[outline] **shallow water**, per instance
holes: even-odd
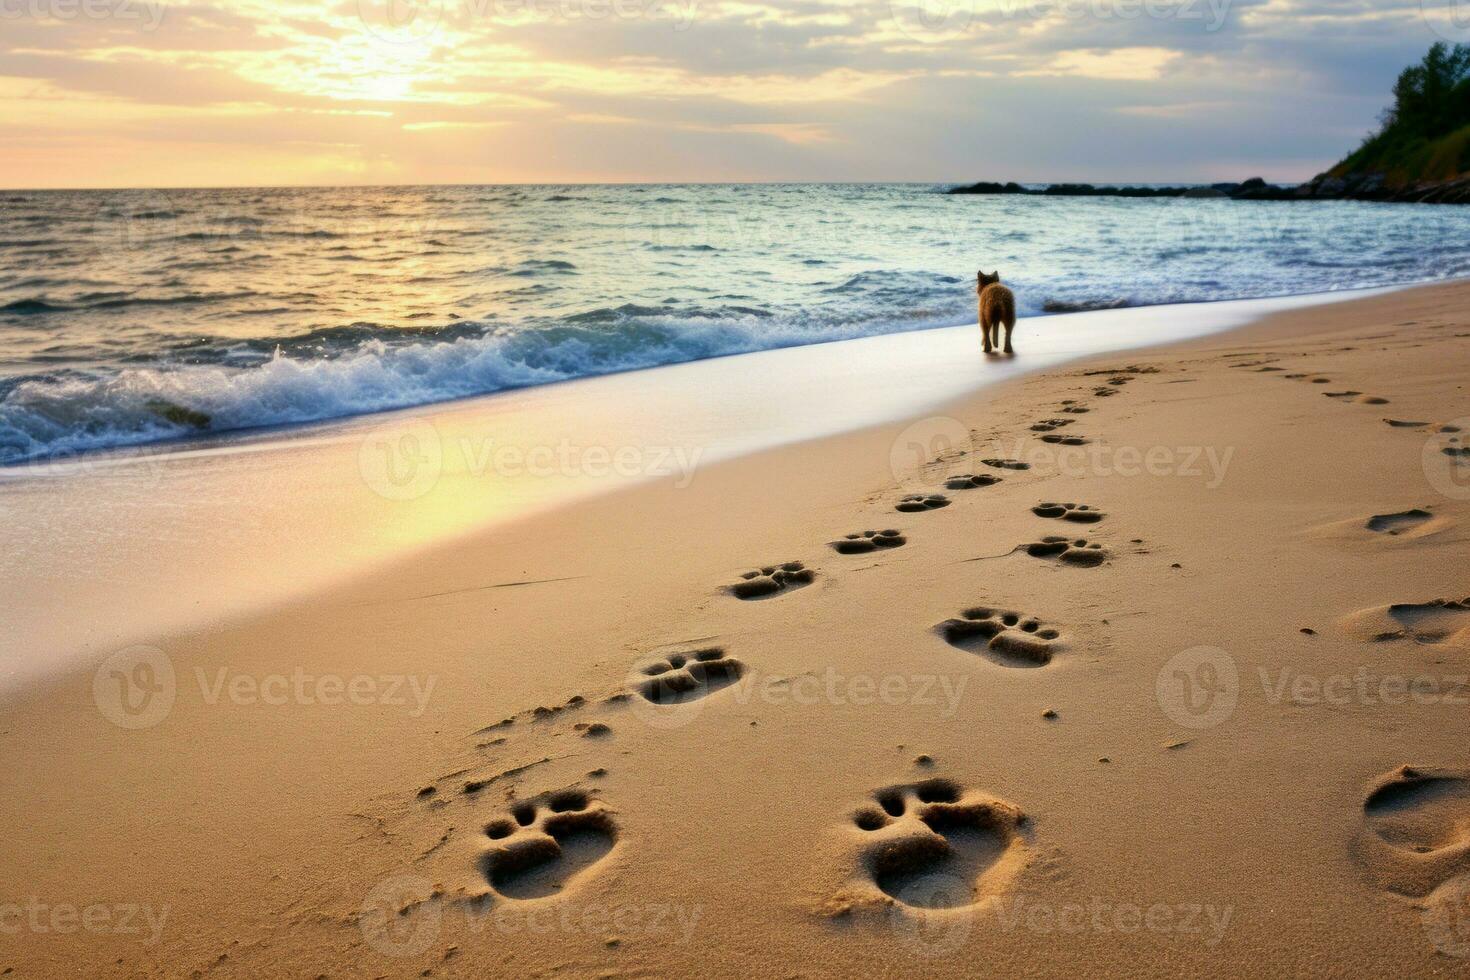
[[[973,322],[975,269],[999,269],[1017,292],[1022,316],[1053,308],[1087,308],[1295,294],[1450,277],[1470,273],[1470,209],[1375,204],[945,196],[933,185],[623,185],[0,193],[0,464],[190,435],[342,417],[599,374],[724,355]]]
[[[908,422],[887,451],[898,494],[936,490],[924,464],[939,450],[971,440],[970,426],[943,415],[943,404],[989,385],[1080,357],[1222,330],[1266,313],[1324,300],[1299,298],[1101,311],[1022,321],[1015,358],[984,357],[974,325],[764,352],[507,392],[446,404],[279,430],[25,463],[0,469],[0,537],[7,560],[0,564],[0,694],[135,642],[153,642],[178,631],[220,627],[231,619],[363,574],[412,552],[652,479],[688,487],[713,463],[766,448],[899,420]],[[1015,456],[1017,445],[987,447],[977,455]]]

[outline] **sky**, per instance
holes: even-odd
[[[419,0],[238,0],[170,5],[142,0],[0,0],[0,187],[140,187],[619,181],[833,180],[1214,181],[1258,176],[1285,181],[1306,180],[1350,151],[1374,127],[1397,72],[1458,25],[1438,18],[1437,0],[1391,4],[1344,0]]]

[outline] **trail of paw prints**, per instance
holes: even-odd
[[[563,789],[512,803],[505,814],[490,820],[484,828],[486,844],[479,861],[480,869],[493,892],[509,900],[528,900],[559,895],[576,879],[605,859],[617,842],[618,830],[610,809],[581,789]]]
[[[859,878],[875,899],[883,896],[907,909],[926,910],[965,908],[1005,890],[1024,863],[1026,816],[1014,804],[969,790],[948,779],[936,778],[881,788],[851,818],[851,832]]]
[[[897,511],[903,513],[919,513],[939,509],[948,506],[951,502],[947,496],[940,494],[914,494],[903,497],[893,508]]]
[[[954,648],[983,656],[1001,666],[1027,668],[1046,666],[1062,646],[1060,630],[1028,614],[985,606],[977,606],[964,611],[957,617],[946,620],[935,627],[935,632]]]
[[[898,548],[906,544],[907,538],[897,529],[886,529],[882,530],[870,530],[845,535],[843,538],[829,542],[829,546],[840,554],[849,555],[870,554],[879,550]]]
[[[1105,513],[1085,504],[1070,502],[1061,503],[1053,502],[1042,502],[1032,508],[1032,512],[1038,516],[1050,519],[1059,519],[1075,523],[1098,523],[1106,517]]]
[[[808,568],[799,560],[776,565],[763,567],[743,573],[739,580],[726,588],[727,593],[743,600],[754,600],[778,596],[814,583],[816,576],[814,570]]]
[[[1026,554],[1036,558],[1046,559],[1080,567],[1095,567],[1103,564],[1109,556],[1105,548],[1099,543],[1080,538],[1070,538],[1063,536],[1046,536],[1037,541],[1023,546]]]

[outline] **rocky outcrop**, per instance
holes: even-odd
[[[1383,174],[1355,174],[1340,176],[1325,173],[1304,184],[1293,187],[1270,184],[1258,176],[1238,183],[1225,182],[1202,186],[1141,187],[1063,183],[1028,188],[1016,183],[983,182],[951,188],[946,194],[1006,194],[1040,196],[1156,198],[1224,198],[1234,200],[1354,200],[1429,203],[1470,203],[1470,176],[1442,182],[1426,182],[1391,186]]]
[[[1294,197],[1298,199],[1383,201],[1395,202],[1463,204],[1470,203],[1470,175],[1446,181],[1429,181],[1390,185],[1382,173],[1349,174],[1344,176],[1324,173],[1295,189]]]

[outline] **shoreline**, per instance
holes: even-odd
[[[296,421],[244,426],[218,431],[203,431],[101,446],[58,450],[53,453],[0,462],[0,483],[33,475],[102,466],[124,465],[136,458],[216,451],[248,451],[252,445],[275,440],[330,436],[334,427],[377,419],[389,420],[400,413],[442,411],[484,399],[627,375],[749,356],[944,330],[978,328],[974,322],[942,326],[930,326],[724,354],[564,378],[388,408]],[[1466,281],[1470,275],[1387,284],[1349,287],[1319,292],[1269,294],[1260,296],[1121,305],[1055,306],[1049,299],[1040,311],[1021,318],[1021,322],[1044,321],[1053,317],[1161,309],[1187,314],[1190,309],[1225,305],[1254,306],[1268,310],[1274,304],[1345,302],[1379,293]]]
[[[0,469],[0,504],[9,505],[13,553],[39,556],[0,572],[0,590],[15,598],[11,633],[0,645],[7,663],[0,694],[159,633],[220,627],[321,589],[359,578],[386,563],[456,538],[669,475],[689,483],[704,466],[784,445],[894,423],[1016,377],[1100,353],[1206,336],[1287,308],[1326,307],[1421,285],[1061,314],[1020,321],[1021,356],[987,360],[978,353],[978,327],[967,325],[752,352],[537,386],[404,409],[214,439],[106,452]],[[68,607],[88,610],[83,616],[56,615]]]
[[[1460,283],[1281,314],[1226,334],[1076,361],[948,401],[911,440],[913,420],[827,436],[713,465],[685,488],[655,481],[466,537],[231,626],[156,639],[172,695],[127,712],[88,670],[4,704],[0,732],[13,761],[0,856],[35,908],[147,908],[157,931],[19,932],[3,960],[26,973],[305,973],[482,976],[488,971],[748,976],[802,961],[819,977],[857,961],[879,974],[987,962],[1007,973],[1249,976],[1262,970],[1407,970],[1422,976],[1459,976],[1464,958],[1432,930],[1464,865],[1456,830],[1470,721],[1447,695],[1450,677],[1470,671],[1470,644],[1453,607],[1428,607],[1413,636],[1372,642],[1392,604],[1463,595],[1470,493],[1425,481],[1453,473],[1436,428],[1466,413],[1467,287]],[[863,873],[870,840],[904,840],[910,814],[873,831],[852,823],[889,786],[924,786],[1025,820],[960,869],[975,882],[976,904],[925,913],[903,903],[903,887]],[[573,809],[588,835],[565,879],[484,878],[488,827],[524,802]],[[718,648],[736,682],[685,704],[659,705],[638,694],[651,658]],[[980,606],[1036,617],[1047,661],[1027,664],[1035,645],[976,646],[943,625]],[[1240,677],[1227,712],[1162,687],[1206,648],[1221,651]],[[1441,792],[1384,825],[1372,796],[1403,764],[1444,775]],[[1333,694],[1333,680],[1360,672],[1444,681],[1434,701]],[[728,594],[746,568],[803,560],[814,579],[755,602]],[[1095,539],[1106,553],[1100,564],[1073,564],[1013,550],[1050,532]],[[866,555],[840,554],[826,543],[875,527],[896,527],[907,541]],[[1076,525],[1031,511],[1041,501],[1084,501],[1105,519]],[[1227,472],[1190,474],[1181,450],[1213,448]],[[898,514],[894,502],[918,492],[947,494],[945,508]],[[1109,448],[1111,463],[1061,466],[1063,450]],[[1028,471],[982,464],[1014,446],[1034,460]],[[1058,927],[1074,909],[1104,909],[1103,926]],[[955,491],[946,484],[978,469],[1001,482]],[[935,444],[950,421],[965,427],[964,445]],[[1174,454],[1161,470],[1142,465],[1159,448]],[[1139,453],[1136,473],[1116,466],[1127,447]],[[1081,448],[1041,441],[1047,434],[1087,439]]]
[[[1459,282],[1281,313],[1222,334],[1081,358],[942,401],[923,415],[765,450],[709,466],[688,486],[656,480],[417,551],[367,575],[227,627],[157,639],[175,683],[170,696],[117,723],[88,671],[2,704],[11,770],[0,857],[40,904],[149,908],[159,933],[21,933],[3,959],[20,973],[445,975],[630,973],[716,977],[774,973],[802,961],[811,976],[973,968],[1047,976],[1369,970],[1459,976],[1465,960],[1435,933],[1464,862],[1461,779],[1470,720],[1445,694],[1450,678],[1470,671],[1470,639],[1455,608],[1427,606],[1400,637],[1374,641],[1391,604],[1463,596],[1470,492],[1460,495],[1444,426],[1466,413],[1470,286]],[[956,868],[975,902],[923,913],[904,902],[904,883],[866,873],[875,841],[907,841],[925,804],[910,790],[898,815],[888,787],[950,793],[991,820]],[[499,822],[525,802],[575,817],[585,834],[564,879],[485,878]],[[732,683],[679,705],[640,695],[661,657],[715,648]],[[1372,794],[1404,764],[1445,776],[1439,793],[1395,816],[1376,813]],[[1339,698],[1334,681],[1365,670],[1375,679],[1427,677],[1444,683],[1436,700]],[[1038,620],[1033,642],[979,643],[952,622],[981,607]],[[1166,685],[1204,663],[1237,670],[1228,712]],[[799,561],[813,577],[749,602],[729,593],[748,569]],[[1099,564],[1030,555],[1021,546],[1055,533],[1102,544]],[[828,544],[890,527],[904,542],[847,555]],[[1035,512],[1046,501],[1084,503],[1105,517],[1086,524]],[[942,508],[895,511],[904,495],[947,495]],[[976,471],[1000,482],[952,490],[947,484]],[[1027,471],[982,462],[1026,456]]]

